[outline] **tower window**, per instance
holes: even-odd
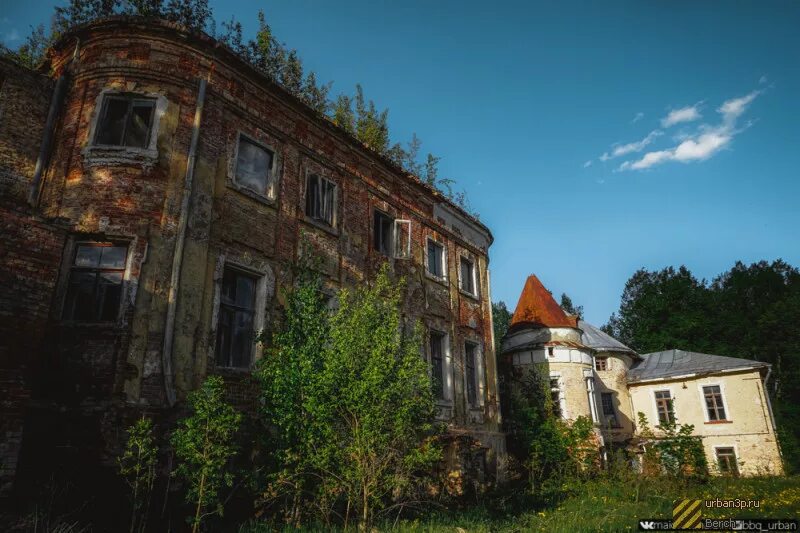
[[[96,129],[95,140],[96,145],[133,147],[138,148],[145,148],[149,145],[155,109],[155,99],[132,95],[108,95],[103,98],[102,107]]]

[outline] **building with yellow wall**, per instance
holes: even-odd
[[[598,442],[602,448],[628,446],[634,451],[642,452],[650,443],[642,437],[643,427],[638,427],[638,414],[644,414],[656,439],[664,435],[658,425],[668,422],[692,425],[696,436],[701,438],[711,472],[750,475],[782,474],[783,470],[766,383],[770,374],[770,364],[757,361],[675,350],[641,355],[594,326],[563,311],[537,277],[532,275],[527,279],[501,348],[502,359],[518,377],[534,371],[548,380],[554,414],[567,420],[585,416],[593,421]]]

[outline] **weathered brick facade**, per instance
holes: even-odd
[[[53,49],[50,79],[3,62],[0,92],[0,183],[2,187],[0,254],[2,341],[3,424],[3,483],[7,487],[13,477],[26,413],[35,437],[48,434],[35,420],[73,416],[78,435],[63,421],[49,438],[51,444],[97,457],[112,451],[132,411],[168,412],[172,393],[179,404],[210,372],[224,375],[236,402],[244,406],[253,401],[247,370],[218,367],[215,351],[219,326],[220,290],[226,264],[247,272],[257,279],[255,325],[269,331],[279,315],[285,290],[292,282],[291,268],[304,253],[320,256],[329,287],[358,284],[373,277],[384,261],[409,281],[407,311],[429,327],[445,334],[445,397],[438,411],[453,435],[474,437],[487,450],[490,467],[504,454],[504,438],[500,432],[495,356],[493,347],[487,253],[492,238],[487,228],[429,187],[401,171],[256,72],[219,43],[164,23],[117,19],[89,25],[63,37]],[[64,307],[76,245],[84,241],[111,242],[127,248],[118,319],[88,323],[64,319]],[[99,146],[96,131],[104,97],[125,94],[155,101],[150,144],[143,148]],[[262,195],[240,185],[235,176],[240,134],[270,149],[275,157],[272,188]],[[374,210],[410,223],[410,258],[387,257],[374,248]],[[52,128],[52,149],[30,208],[26,200],[40,148],[55,78],[66,75],[66,88]],[[330,227],[306,216],[307,177],[312,173],[336,184],[334,223]],[[478,400],[467,401],[465,341],[477,346]],[[445,279],[432,277],[426,270],[428,237],[445,246]],[[476,295],[461,289],[459,264],[463,255],[475,266]],[[198,105],[202,104],[194,159],[189,158]],[[29,444],[26,425],[21,446]],[[174,335],[165,344],[165,331]]]

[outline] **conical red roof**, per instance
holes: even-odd
[[[510,327],[526,324],[548,327],[577,327],[577,317],[568,317],[554,299],[552,295],[535,275],[529,275],[511,320]]]

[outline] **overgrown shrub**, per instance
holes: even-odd
[[[694,426],[690,424],[680,424],[674,421],[663,422],[656,427],[662,432],[657,436],[650,427],[645,413],[639,412],[638,417],[639,434],[644,441],[643,473],[647,475],[658,475],[665,474],[672,477],[693,478],[698,478],[702,479],[708,477],[708,466],[703,447],[701,438],[693,434]]]
[[[418,500],[428,472],[441,455],[435,441],[434,402],[427,365],[420,355],[421,331],[418,325],[407,324],[399,311],[404,283],[391,281],[385,266],[372,285],[338,291],[339,308],[329,313],[318,276],[306,275],[287,297],[285,328],[275,336],[273,346],[261,361],[257,373],[262,389],[262,418],[274,436],[273,460],[278,469],[267,477],[263,492],[264,507],[277,503],[287,521],[294,525],[313,520],[346,525],[354,521],[367,528],[378,515]]]
[[[572,421],[566,421],[555,416],[553,403],[550,395],[548,377],[538,368],[533,368],[520,378],[509,378],[509,399],[511,403],[506,420],[510,451],[516,458],[526,477],[529,493],[537,500],[553,500],[561,496],[573,482],[585,479],[599,471],[599,444],[595,438],[592,421],[584,415]]]

